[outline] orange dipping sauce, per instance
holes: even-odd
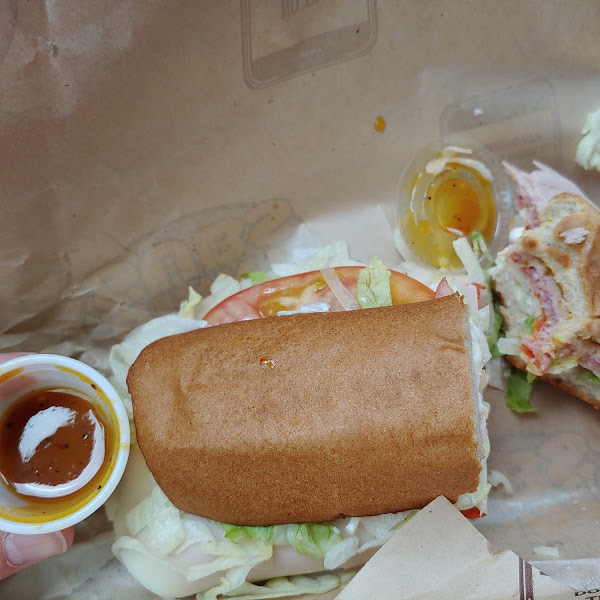
[[[452,245],[457,238],[475,232],[480,233],[488,244],[493,239],[498,219],[494,190],[491,179],[487,177],[487,167],[467,155],[449,156],[433,158],[418,171],[407,174],[402,192],[405,197],[411,199],[400,217],[400,223],[405,242],[413,254],[433,268],[454,269],[462,267]]]
[[[6,410],[0,421],[0,474],[5,484],[12,488],[22,497],[27,498],[27,503],[52,505],[73,502],[74,497],[87,495],[105,476],[111,457],[110,449],[114,443],[112,429],[108,427],[102,414],[91,402],[71,393],[53,390],[36,390],[25,395]]]

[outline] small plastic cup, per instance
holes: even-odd
[[[405,259],[429,269],[438,268],[447,271],[462,270],[457,257],[452,256],[455,266],[444,266],[440,260],[437,264],[426,259],[417,249],[427,243],[427,248],[444,247],[453,239],[451,233],[443,230],[432,211],[436,200],[429,195],[436,185],[443,182],[444,178],[450,178],[454,181],[466,181],[471,189],[484,196],[479,179],[473,176],[473,169],[459,164],[435,174],[426,170],[427,165],[442,158],[442,153],[447,149],[455,149],[460,160],[471,160],[482,165],[492,175],[488,186],[492,189],[495,220],[491,234],[487,240],[487,246],[492,256],[506,246],[508,226],[514,213],[510,184],[499,159],[483,146],[473,141],[456,136],[447,139],[433,141],[414,155],[404,168],[397,185],[395,209],[396,228],[394,234],[394,241],[399,251]],[[406,228],[406,223],[416,223],[417,228],[412,231]],[[418,229],[419,222],[423,222],[423,230]],[[489,210],[485,205],[479,204],[481,209]],[[419,239],[415,239],[415,231],[419,232]],[[440,256],[445,251],[440,250]]]
[[[18,400],[31,393],[38,391],[65,392],[81,398],[92,404],[96,412],[101,415],[107,430],[106,435],[110,445],[104,451],[108,454],[99,469],[93,485],[88,485],[81,491],[66,496],[58,502],[45,502],[19,494],[0,476],[0,530],[23,534],[33,534],[53,532],[78,523],[100,508],[115,489],[124,471],[129,454],[130,442],[130,431],[127,413],[120,397],[105,377],[84,363],[71,358],[49,354],[31,354],[12,359],[0,365],[0,421],[7,410]]]

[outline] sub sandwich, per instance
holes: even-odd
[[[600,406],[600,212],[573,183],[542,164],[533,173],[526,173],[506,164],[506,169],[516,183],[515,205],[523,220],[523,225],[511,234],[511,243],[496,257],[496,266],[490,270],[504,323],[504,338],[498,345],[512,364],[529,374],[530,378],[537,377],[557,386],[595,406]]]
[[[263,283],[240,291],[192,319],[173,319],[158,328],[150,323],[113,353],[134,362],[127,375],[137,442],[125,475],[109,508],[118,538],[112,550],[142,584],[161,596],[275,598],[330,591],[343,584],[414,512],[442,494],[471,517],[482,514],[488,490],[486,463],[489,447],[486,426],[488,408],[482,399],[482,370],[488,356],[485,338],[470,320],[469,310],[457,293],[436,298],[435,293],[407,276],[387,271],[387,278],[373,266],[330,268]]]

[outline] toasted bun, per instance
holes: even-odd
[[[481,465],[476,453],[474,413],[477,389],[473,389],[467,309],[457,295],[409,305],[345,312],[297,315],[231,323],[162,339],[145,348],[129,372],[128,385],[132,397],[138,442],[154,478],[175,506],[187,512],[238,525],[267,525],[292,522],[324,522],[340,516],[363,516],[420,508],[441,494],[454,502],[460,494],[476,491]]]
[[[521,242],[522,248],[528,253],[541,259],[551,271],[562,292],[570,312],[575,315],[596,317],[600,316],[600,211],[586,200],[578,196],[564,193],[553,197],[540,212],[541,225],[524,233]]]
[[[600,384],[587,383],[579,377],[584,370],[576,367],[559,375],[545,374],[539,378],[544,381],[588,403],[596,408],[600,408]],[[505,356],[511,364],[522,371],[526,371],[525,364],[521,358],[514,356]]]

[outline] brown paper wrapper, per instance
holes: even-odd
[[[500,552],[491,548],[488,541],[444,498],[440,497],[424,508],[386,543],[338,596],[339,600],[370,600],[394,598],[400,600],[449,597],[454,598],[485,598],[490,600],[512,598],[566,600],[574,597],[573,590],[557,582],[508,550]]]
[[[191,284],[203,294],[220,271],[236,275],[284,258],[301,234],[317,245],[345,238],[355,259],[367,261],[376,254],[392,267],[399,261],[390,236],[396,185],[405,162],[426,143],[448,134],[462,134],[485,144],[500,157],[526,168],[537,158],[573,178],[592,199],[600,199],[600,175],[578,169],[572,160],[586,114],[600,104],[600,38],[597,33],[600,6],[593,2],[508,1],[391,3],[366,0],[176,1],[82,0],[74,4],[7,0],[0,7],[0,163],[4,208],[0,225],[0,350],[53,351],[77,357],[100,369],[107,369],[108,349],[136,325],[176,309]],[[600,523],[598,415],[592,408],[542,384],[532,396],[539,413],[519,418],[504,407],[501,394],[489,389],[491,466],[509,476],[516,494],[492,491],[488,516],[474,524],[494,546],[535,562],[534,546],[558,546],[561,560],[541,560],[542,570],[575,587],[589,590],[600,585],[596,528]],[[75,551],[0,583],[1,596],[149,598],[110,557],[110,528],[100,512],[79,528]],[[383,133],[373,127],[379,114],[386,120]]]

